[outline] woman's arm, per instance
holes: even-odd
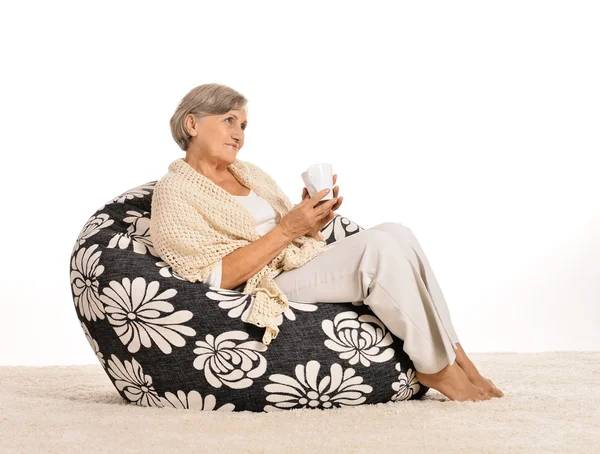
[[[222,275],[221,288],[226,289],[233,289],[245,282],[258,272],[284,249],[292,240],[285,232],[279,223],[277,226],[261,237],[248,245],[239,248],[222,258]]]

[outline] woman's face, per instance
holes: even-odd
[[[212,115],[204,117],[199,120],[191,114],[186,118],[186,126],[192,137],[187,151],[190,152],[197,150],[201,156],[210,159],[222,160],[229,162],[235,162],[237,154],[244,144],[244,139],[245,129],[247,125],[247,115],[245,110],[232,110],[222,115]]]

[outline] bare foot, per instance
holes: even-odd
[[[468,378],[474,385],[479,387],[486,391],[491,397],[503,397],[504,395],[502,391],[498,388],[495,385],[491,380],[485,377],[478,373],[469,375],[465,372]]]
[[[443,394],[451,400],[456,401],[472,401],[487,400],[491,398],[489,394],[481,388],[471,383],[465,373],[455,361],[452,365],[449,365],[440,371],[434,374],[423,374],[416,370],[416,376],[418,381],[427,387],[435,389]]]
[[[502,391],[498,388],[495,385],[491,380],[486,378],[481,375],[476,367],[473,363],[467,356],[459,342],[456,345],[456,361],[463,370],[470,382],[486,391],[491,397],[503,397],[504,395]]]

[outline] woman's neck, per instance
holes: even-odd
[[[232,175],[228,168],[228,164],[226,164],[224,168],[223,165],[217,165],[202,159],[195,158],[194,156],[186,156],[183,160],[199,173],[208,178],[216,184],[219,185],[224,182],[231,181]]]

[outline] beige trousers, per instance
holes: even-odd
[[[330,303],[363,301],[393,334],[404,341],[403,349],[412,360],[417,371],[430,374],[438,372],[456,360],[455,348],[458,338],[451,321],[447,304],[426,256],[417,239],[409,228],[399,223],[387,222],[361,231],[333,243],[322,253],[299,268],[283,272],[275,278],[275,282],[291,301]]]

